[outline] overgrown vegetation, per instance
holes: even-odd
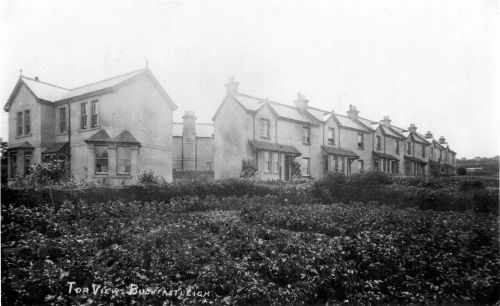
[[[249,304],[285,304],[352,303],[356,304],[389,303],[405,304],[412,303],[494,303],[499,295],[498,216],[468,212],[438,212],[413,209],[397,209],[360,203],[320,205],[311,204],[291,205],[278,196],[216,198],[211,196],[204,199],[188,197],[173,199],[170,203],[160,202],[116,201],[103,203],[67,202],[57,211],[47,205],[31,208],[2,205],[2,302],[7,305],[45,304],[54,305],[83,304],[141,304],[160,305],[166,302],[189,304],[212,303],[216,305]],[[210,293],[203,297],[164,295],[92,294],[92,284],[117,288],[129,292],[132,283],[142,288],[163,288],[167,291],[181,289]],[[68,282],[75,282],[75,286],[91,288],[89,293],[68,293]]]
[[[258,170],[258,168],[254,160],[248,159],[244,160],[242,160],[241,174],[240,177],[243,178],[253,178],[257,172]]]

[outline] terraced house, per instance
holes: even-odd
[[[333,111],[324,110],[309,106],[309,101],[299,92],[293,106],[238,92],[239,83],[232,78],[226,84],[226,95],[213,117],[215,138],[214,178],[239,177],[243,160],[253,160],[258,167],[257,178],[267,180],[290,180],[292,171],[292,160],[301,164],[301,174],[305,177],[320,178],[328,171],[338,172],[348,175],[369,170],[378,170],[397,175],[429,175],[429,162],[432,152],[432,143],[416,131],[416,126],[412,123],[407,130],[392,125],[388,116],[377,122],[361,117],[355,106],[350,105],[346,115],[337,114]],[[447,154],[454,156],[454,152],[447,147]],[[453,169],[454,157],[450,157],[453,161],[448,164]]]
[[[94,83],[71,89],[43,82],[37,78],[20,77],[4,108],[9,114],[8,178],[11,182],[28,174],[30,165],[57,158],[65,161],[69,175],[89,181],[113,184],[127,184],[137,181],[138,171],[151,169],[168,180],[172,180],[172,113],[176,108],[175,104],[148,68],[141,69]]]

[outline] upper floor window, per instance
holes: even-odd
[[[131,172],[131,151],[130,147],[118,146],[117,147],[117,173],[120,174],[130,174]]]
[[[260,124],[261,138],[270,138],[270,121],[271,120],[262,118],[261,120],[260,118]]]
[[[411,147],[411,142],[407,142],[407,155],[411,155],[411,150],[412,152]]]
[[[87,104],[89,104],[85,102],[80,104],[80,112],[81,116],[80,123],[80,128],[82,129],[86,129],[88,126],[88,121],[87,108]]]
[[[107,174],[108,172],[108,150],[107,146],[101,146],[103,145],[99,146],[95,146],[95,173],[98,174]]]
[[[66,109],[67,108],[63,107],[59,109],[59,132],[62,133],[67,132],[67,122]]]
[[[308,127],[303,127],[302,142],[305,144],[310,144],[311,141],[310,136],[311,135],[310,128]]]
[[[328,144],[331,145],[335,145],[335,129],[333,128],[328,128]]]
[[[23,134],[23,112],[17,112],[17,118],[16,116],[17,126],[17,136],[22,136]]]
[[[426,156],[425,151],[425,146],[423,145],[421,146],[422,154],[422,158],[425,158],[425,154]]]
[[[309,176],[310,174],[310,158],[308,158],[304,157],[303,159],[302,170],[302,174],[306,176]]]
[[[358,149],[363,149],[364,147],[364,135],[362,133],[358,133],[357,138],[357,145]]]
[[[25,110],[24,113],[24,131],[26,135],[29,135],[31,132],[31,123],[30,110]]]
[[[381,150],[381,136],[377,135],[376,138],[376,148],[377,150]]]
[[[99,101],[95,100],[91,102],[91,127],[97,127],[98,125],[98,102]]]
[[[395,143],[395,152],[396,154],[400,154],[400,145],[398,140],[396,140]]]

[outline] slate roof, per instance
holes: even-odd
[[[406,156],[405,154],[404,158],[409,160],[411,161],[418,162],[423,164],[427,164],[427,162],[421,159],[417,158],[413,156]]]
[[[359,158],[359,155],[349,150],[342,149],[331,146],[321,145],[322,149],[329,154],[340,155],[344,156],[348,156],[352,157]]]
[[[25,142],[8,145],[7,150],[14,149],[34,149],[33,145],[29,142],[25,141]]]
[[[50,102],[54,102],[60,100],[64,95],[68,93],[68,89],[55,85],[35,80],[24,76],[22,76],[21,79],[24,83],[32,92],[37,98]]]
[[[144,68],[137,70],[86,85],[71,89],[65,88],[23,76],[21,76],[15,88],[4,107],[7,111],[14,98],[17,91],[21,84],[25,84],[32,93],[39,99],[50,102],[54,102],[61,101],[112,88],[121,84],[143,73],[147,73],[152,74],[148,68]],[[176,106],[168,95],[158,83],[153,76],[152,79],[155,84],[158,85],[159,89],[175,110]]]
[[[250,140],[249,142],[252,147],[256,150],[261,150],[272,151],[288,153],[297,155],[301,155],[300,151],[298,151],[295,147],[288,145],[283,145],[269,142],[259,141]]]
[[[386,153],[373,151],[373,155],[374,155],[380,158],[384,158],[394,160],[399,161],[399,158],[396,157],[392,155]]]
[[[391,126],[389,127],[385,126],[381,124],[380,123],[380,127],[384,135],[389,136],[395,138],[402,139],[406,138],[403,135],[395,131]]]
[[[68,142],[58,142],[60,143],[55,143],[53,144],[44,151],[44,153],[58,153],[67,151],[67,148]]]
[[[122,131],[120,134],[113,138],[109,136],[109,134],[103,129],[100,130],[83,141],[88,142],[96,142],[100,143],[104,142],[109,143],[125,143],[136,144],[140,146],[141,146],[141,143],[127,130]]]
[[[196,137],[208,137],[210,138],[214,136],[214,124],[210,123],[196,123],[195,127],[196,131]],[[182,137],[183,135],[183,123],[173,123],[173,136],[176,137]]]
[[[353,120],[347,116],[336,114],[335,115],[336,117],[342,126],[353,129],[369,132],[372,130],[370,129],[363,124],[360,123],[354,120]]]

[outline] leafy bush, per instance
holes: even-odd
[[[33,183],[39,185],[52,185],[61,182],[65,177],[65,165],[64,160],[57,159],[52,161],[44,162],[38,164],[34,164],[30,166],[30,173],[28,176],[28,182]]]
[[[176,198],[169,203],[132,201],[128,202],[116,201],[90,204],[83,201],[74,203],[66,202],[57,211],[48,206],[31,208],[2,205],[2,302],[7,305],[42,304],[46,305],[115,304],[198,304],[211,303],[215,305],[250,304],[405,304],[494,304],[498,297],[500,265],[498,261],[498,217],[493,215],[453,212],[422,211],[415,209],[396,209],[359,203],[323,205],[285,205],[278,196],[217,198],[211,196],[203,200],[199,198]],[[164,287],[168,290],[186,289],[210,292],[209,297],[102,294],[68,294],[68,283],[73,281],[80,286],[102,285],[127,290],[132,283],[144,288]]]
[[[290,161],[291,174],[291,178],[293,179],[300,178],[302,174],[301,173],[301,166],[300,162],[295,159],[294,159]]]
[[[258,170],[258,168],[254,160],[248,159],[246,160],[242,160],[242,164],[241,173],[240,177],[245,178],[250,178],[254,177]]]
[[[369,185],[388,185],[393,183],[392,176],[384,172],[380,171],[366,171],[368,172],[354,174],[349,177],[349,184],[366,186]]]
[[[139,183],[144,184],[158,184],[164,181],[164,179],[160,176],[155,175],[154,171],[151,169],[143,171],[139,171],[138,179]]]
[[[462,167],[458,167],[460,168],[457,168],[457,175],[461,175],[462,176],[467,174],[466,171],[466,169]]]

